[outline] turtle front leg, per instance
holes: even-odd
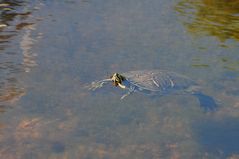
[[[122,100],[123,99],[127,96],[131,94],[133,92],[128,91],[127,93],[123,95],[120,99]]]
[[[135,90],[135,88],[134,87],[130,87],[128,92],[121,97],[121,101],[123,99],[134,92]]]

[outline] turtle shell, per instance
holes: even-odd
[[[183,75],[178,74],[174,72],[171,72],[163,70],[141,70],[139,71],[133,71],[127,72],[122,74],[130,84],[131,85],[136,86],[136,87],[139,91],[143,91],[160,92],[174,90],[184,90],[196,84],[194,81],[187,77]]]

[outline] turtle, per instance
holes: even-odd
[[[152,96],[161,96],[171,94],[189,94],[195,96],[199,101],[200,106],[206,111],[211,110],[209,111],[215,110],[218,106],[217,102],[210,96],[205,94],[200,91],[200,87],[198,83],[186,76],[175,72],[164,70],[160,70],[154,69],[156,70],[145,70],[131,71],[123,73],[115,73],[109,78],[94,82],[91,83],[90,90],[95,90],[99,88],[103,87],[104,84],[112,82],[114,86],[125,89],[129,91],[120,98],[123,99],[128,96],[134,92],[137,92]]]

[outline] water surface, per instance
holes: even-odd
[[[119,1],[113,0],[107,1],[93,0],[85,1],[81,0],[49,1],[12,1],[0,1],[1,14],[0,25],[0,104],[0,158],[18,159],[47,158],[51,159],[80,158],[130,158],[165,158],[239,158],[239,131],[238,127],[239,107],[239,83],[238,28],[238,1],[188,0],[160,1],[152,0],[145,2],[141,0]],[[154,99],[138,94],[131,95],[124,100],[119,99],[124,92],[110,85],[93,93],[84,87],[96,80],[107,78],[114,72],[122,72],[143,69],[165,69],[183,74],[198,82],[202,87],[203,92],[215,98],[220,104],[219,109],[212,113],[206,113],[199,107],[199,103],[194,97],[186,95],[170,95]]]

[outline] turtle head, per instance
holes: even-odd
[[[126,88],[122,83],[125,79],[126,81],[126,78],[118,73],[115,73],[110,77],[112,81],[114,86],[120,86],[122,88]]]

